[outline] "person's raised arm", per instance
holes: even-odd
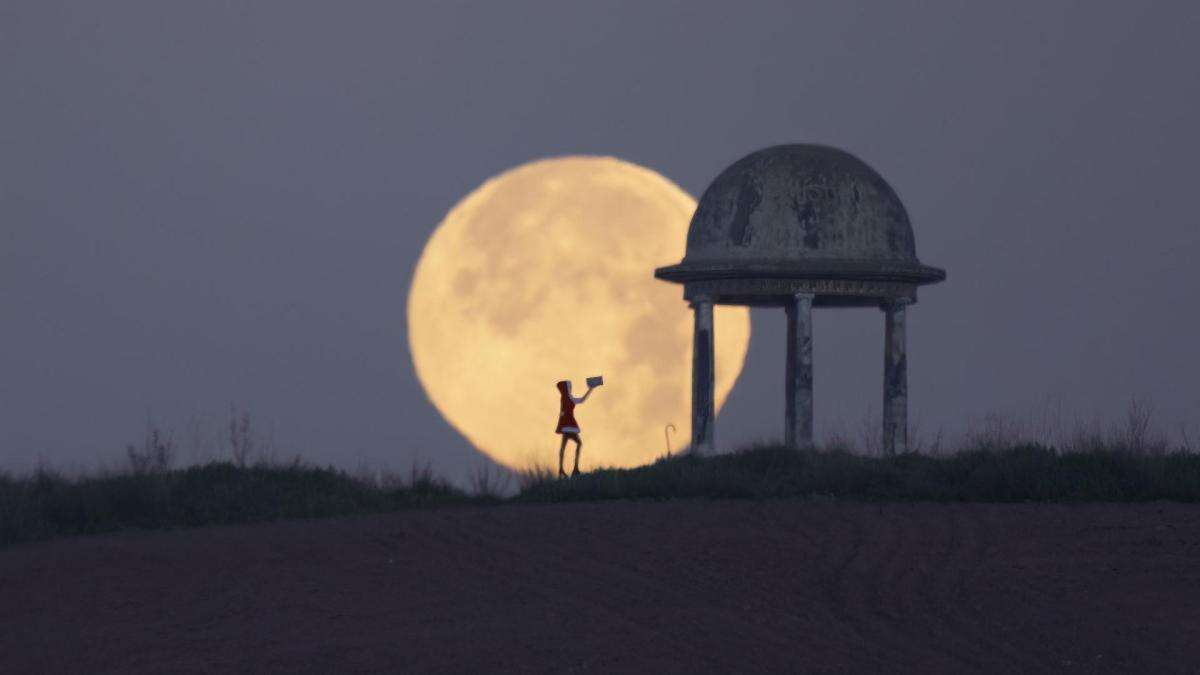
[[[594,387],[589,387],[585,393],[582,397],[577,398],[572,396],[573,403],[579,404],[583,403],[590,395],[594,389]]]

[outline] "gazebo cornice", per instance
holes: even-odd
[[[692,261],[686,259],[678,264],[655,269],[655,278],[676,283],[731,279],[787,279],[799,281],[825,279],[875,281],[890,281],[918,285],[937,283],[947,278],[943,269],[905,261],[887,261],[856,259],[816,259],[804,261],[769,259]]]

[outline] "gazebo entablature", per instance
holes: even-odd
[[[900,302],[911,304],[916,302],[917,292],[915,285],[901,282],[833,279],[731,278],[727,279],[690,281],[684,284],[684,299],[690,303],[697,298],[706,298],[718,305],[728,305],[762,307],[786,307],[794,296],[801,294],[812,295],[814,307],[868,307]]]

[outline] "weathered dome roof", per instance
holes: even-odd
[[[921,265],[916,256],[913,232],[906,210],[894,190],[875,170],[850,153],[828,146],[809,144],[776,145],[747,155],[721,172],[705,191],[690,224],[684,261],[680,264],[662,269],[659,277],[675,281],[743,275],[859,279],[888,279],[918,284],[942,280],[944,271]]]

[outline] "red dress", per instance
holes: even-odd
[[[555,432],[559,434],[570,433],[579,433],[580,429],[573,412],[576,405],[569,393],[567,392],[564,384],[559,384],[558,388],[560,392],[560,412]]]

